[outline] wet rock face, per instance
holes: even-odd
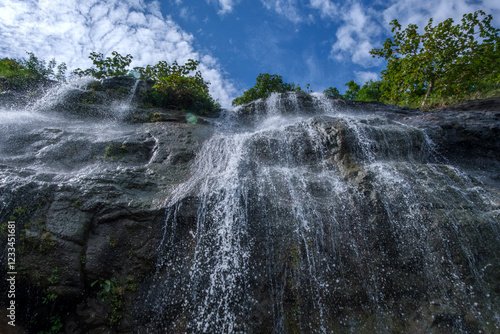
[[[29,332],[37,332],[52,327],[56,321],[61,321],[64,326],[77,324],[77,329],[87,333],[128,332],[133,329],[133,305],[138,286],[154,267],[156,260],[156,249],[161,239],[165,216],[165,201],[170,190],[189,175],[189,167],[202,143],[212,131],[208,126],[178,122],[161,122],[132,125],[115,120],[78,119],[58,113],[20,110],[4,115],[0,144],[1,167],[0,176],[1,222],[15,221],[18,276],[18,310],[18,326]],[[6,234],[2,228],[1,248],[6,249]],[[7,274],[2,267],[2,278]],[[7,259],[2,252],[2,262]],[[2,290],[6,287],[3,279]]]
[[[499,99],[493,100],[485,105],[472,103],[471,108],[477,105],[485,108],[464,111],[458,110],[440,110],[426,113],[412,117],[404,118],[401,122],[424,129],[436,146],[436,150],[446,158],[452,164],[468,170],[487,182],[494,182],[498,185],[500,181],[498,171],[500,167],[500,143],[498,139],[500,132],[500,112],[489,110],[496,106],[496,110],[500,110]]]
[[[175,193],[181,200],[169,209],[166,224],[167,237],[160,245],[156,274],[147,279],[140,293],[137,324],[140,332],[201,332],[214,328],[221,332],[382,332],[455,332],[464,333],[496,330],[499,295],[494,283],[498,276],[498,266],[494,264],[499,247],[498,220],[498,186],[482,183],[471,174],[482,170],[473,161],[482,158],[479,147],[467,157],[469,169],[465,172],[448,163],[455,154],[433,129],[432,114],[376,104],[341,103],[330,105],[334,112],[308,110],[302,119],[295,111],[302,105],[283,95],[242,107],[239,112],[243,123],[241,131],[218,134],[208,140],[193,166],[193,174],[205,172],[204,178],[190,178]],[[495,121],[488,113],[468,112],[469,116],[480,115],[478,124],[468,123],[471,128]],[[311,105],[319,106],[330,101],[312,100]],[[193,188],[197,190],[196,201],[191,197]]]
[[[158,110],[158,123],[144,123],[148,112],[133,106],[127,112],[136,118],[67,117],[59,107],[49,111],[0,115],[5,120],[0,127],[0,222],[16,220],[19,309],[19,326],[30,332],[49,329],[59,320],[65,327],[88,333],[183,333],[188,332],[301,333],[342,332],[455,333],[496,332],[500,310],[499,213],[500,209],[498,111],[439,111],[426,113],[375,103],[351,103],[298,94],[283,94],[242,107],[234,116],[189,125],[178,111]],[[102,85],[106,90],[133,89],[136,83],[125,77]],[[101,113],[116,113],[112,103],[100,102],[93,106]],[[5,232],[0,239],[1,249],[6,248]]]

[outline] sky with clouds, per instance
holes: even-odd
[[[384,67],[384,61],[370,57],[369,50],[380,47],[384,40],[390,36],[389,22],[396,18],[404,26],[412,22],[423,28],[431,16],[436,23],[451,17],[458,22],[464,14],[481,9],[494,17],[493,25],[500,28],[500,0],[380,0],[370,1],[348,0],[339,1],[325,0],[169,0],[1,0],[0,5],[0,57],[25,58],[27,50],[47,61],[54,58],[59,62],[66,62],[69,69],[91,67],[88,56],[93,50],[108,55],[113,51],[134,56],[132,66],[154,65],[160,60],[184,62],[191,58],[201,61],[200,69],[205,79],[211,82],[211,94],[225,106],[229,106],[232,99],[254,85],[258,73],[280,74],[288,82],[302,85],[310,84],[313,91],[321,91],[331,86],[338,87],[342,93],[345,89],[344,84],[353,79],[360,84],[371,79],[377,80]]]

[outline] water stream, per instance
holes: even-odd
[[[499,329],[498,299],[491,297],[497,285],[493,271],[498,269],[498,211],[500,201],[496,194],[479,182],[445,161],[435,150],[432,142],[423,130],[375,114],[341,111],[337,103],[320,95],[313,95],[310,101],[301,101],[297,95],[274,94],[268,100],[258,102],[250,115],[238,117],[231,113],[216,121],[217,133],[204,144],[192,167],[190,179],[181,185],[166,200],[169,208],[155,272],[142,296],[142,331],[214,333],[390,333],[395,332],[450,333],[493,332]],[[234,113],[243,115],[249,112],[238,108]]]
[[[206,121],[212,124],[179,124],[161,127],[127,124],[123,121],[137,92],[139,80],[122,94],[119,102],[99,100],[99,92],[89,92],[89,81],[85,80],[48,91],[42,99],[23,109],[7,108],[0,109],[0,148],[3,164],[10,166],[3,182],[12,186],[0,199],[4,207],[13,206],[15,187],[23,188],[32,174],[38,184],[52,184],[62,189],[65,184],[82,185],[96,173],[113,175],[138,166],[147,173],[159,171],[150,166],[162,162],[156,155],[168,156],[169,148],[158,148],[150,132],[181,127],[187,129],[209,127],[215,131],[197,150],[185,181],[176,181],[173,190],[161,192],[166,216],[156,253],[154,269],[140,284],[134,304],[136,333],[494,333],[500,331],[500,204],[499,189],[483,183],[444,158],[425,131],[388,112],[371,112],[362,107],[346,108],[342,103],[321,95],[277,94],[248,106],[223,111],[219,118]],[[132,137],[146,148],[143,159],[130,155],[127,161],[106,159],[102,156],[115,144],[119,148]],[[143,141],[151,142],[151,153]],[[130,184],[130,193],[139,191]]]

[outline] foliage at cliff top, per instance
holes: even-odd
[[[370,51],[373,57],[382,57],[388,61],[387,69],[382,72],[383,83],[381,89],[383,93],[382,99],[386,102],[401,104],[410,104],[420,100],[423,106],[430,97],[448,98],[453,97],[460,99],[468,96],[476,91],[487,88],[499,88],[500,76],[500,39],[498,34],[500,30],[491,26],[492,17],[479,10],[474,13],[464,14],[460,24],[454,24],[453,19],[448,19],[433,27],[432,17],[425,28],[423,33],[418,33],[418,25],[412,24],[402,30],[401,24],[396,20],[391,21],[393,37],[386,40],[381,49],[374,49]]]
[[[170,66],[166,61],[160,61],[154,66],[150,65],[143,67],[134,67],[131,72],[128,68],[133,58],[130,54],[123,56],[114,50],[112,53],[113,57],[105,57],[102,53],[92,52],[89,57],[93,62],[93,67],[85,70],[77,69],[72,74],[79,76],[93,76],[99,79],[111,76],[124,75],[131,74],[138,77],[143,80],[154,81],[154,89],[146,99],[148,103],[154,106],[190,111],[202,114],[210,114],[218,110],[220,107],[219,103],[212,98],[209,93],[209,82],[204,80],[200,71],[196,71],[200,62],[190,59],[183,65],[179,65],[175,60]]]
[[[266,98],[274,92],[281,93],[290,92],[288,91],[302,92],[304,91],[300,86],[293,83],[288,83],[284,82],[282,76],[275,74],[271,74],[266,73],[264,74],[260,73],[256,79],[256,83],[253,87],[248,90],[244,92],[242,96],[236,98],[232,101],[232,105],[235,106],[247,103],[262,98]],[[306,85],[307,89],[309,88],[309,85]]]
[[[112,76],[127,75],[129,71],[127,68],[130,64],[133,58],[129,53],[125,56],[120,55],[118,52],[114,51],[112,53],[113,57],[106,57],[105,59],[103,53],[91,52],[89,58],[93,61],[94,67],[88,69],[82,70],[78,68],[73,71],[73,75],[82,76],[92,76],[98,79],[100,79]]]
[[[6,58],[0,59],[0,77],[4,77],[6,80],[6,84],[12,89],[21,89],[37,82],[44,80],[52,80],[64,82],[65,80],[65,72],[67,68],[65,63],[60,63],[58,66],[54,58],[48,64],[43,60],[38,59],[33,53],[27,52],[30,58],[26,59],[18,60]]]
[[[348,88],[345,93],[346,94],[341,94],[336,87],[330,87],[322,92],[326,95],[332,97],[336,99],[341,99],[351,101],[380,101],[382,95],[381,86],[383,81],[375,81],[371,80],[365,83],[362,87],[358,84],[352,80],[344,85]]]

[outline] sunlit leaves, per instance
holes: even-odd
[[[382,72],[383,83],[382,88],[384,101],[407,104],[419,100],[424,103],[430,96],[445,97],[455,96],[459,98],[472,93],[480,86],[485,84],[498,85],[500,77],[500,39],[498,35],[500,30],[491,26],[492,17],[481,11],[463,15],[461,23],[455,25],[453,19],[448,19],[434,26],[431,18],[426,26],[423,33],[419,33],[417,25],[411,24],[404,30],[396,19],[391,22],[393,37],[386,40],[381,49],[374,49],[370,51],[373,57],[384,57],[387,61],[387,69]]]

